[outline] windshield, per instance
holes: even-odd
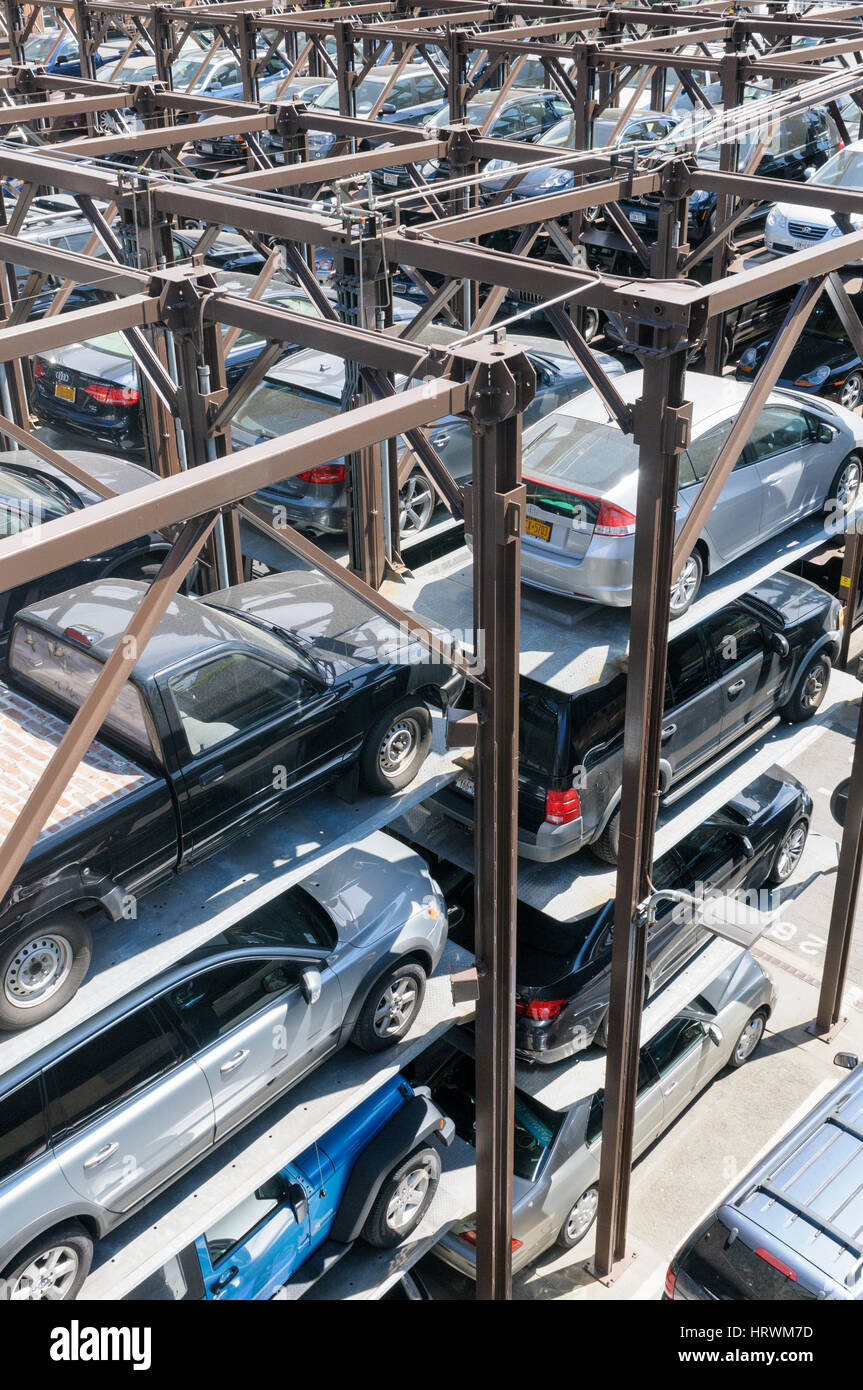
[[[513,1170],[516,1177],[533,1182],[562,1124],[562,1116],[551,1111],[537,1101],[516,1089],[515,1096],[514,1156]],[[453,1120],[459,1138],[473,1146],[476,1142],[475,1123],[475,1071],[473,1058],[458,1057],[445,1072],[438,1083],[432,1083],[434,1099]]]
[[[176,61],[172,67],[172,78],[175,89],[181,90],[189,85],[194,79],[198,83],[203,83],[211,70],[209,64],[201,57],[196,57]]]
[[[28,41],[25,45],[25,54],[28,62],[39,63],[48,60],[56,48],[59,52],[62,48],[62,43],[58,45],[59,34],[46,34]]]
[[[524,452],[523,471],[526,476],[541,475],[545,479],[576,485],[591,492],[601,493],[638,468],[638,448],[631,435],[625,435],[616,426],[573,418],[551,425],[530,442]]]
[[[356,110],[358,116],[366,116],[370,111],[386,86],[386,81],[379,78],[367,78],[356,88]],[[333,82],[321,95],[314,104],[325,109],[339,111],[339,86],[337,82]]]
[[[335,417],[340,413],[340,405],[336,402],[318,397],[302,395],[288,383],[268,379],[252,394],[247,403],[237,411],[233,421],[240,429],[254,434],[256,438],[269,439],[305,426],[318,424]]]
[[[805,332],[811,332],[834,341],[847,341],[847,334],[832,303],[826,298],[818,302],[807,323]],[[852,297],[851,301],[855,311],[858,315],[863,314],[863,297]]]
[[[68,514],[74,509],[71,498],[45,475],[37,474],[26,475],[4,466],[0,471],[0,535],[14,534],[39,524],[46,519]]]
[[[319,317],[318,311],[308,298],[300,293],[295,296],[283,295],[266,297],[263,302],[265,306],[278,306],[297,314],[312,317]],[[263,341],[260,335],[252,330],[248,329],[242,331],[236,341],[235,348],[241,346],[251,346]]]
[[[810,180],[814,184],[852,188],[863,188],[863,150],[846,149],[841,151],[825,164]]]

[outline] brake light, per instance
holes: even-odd
[[[313,483],[336,483],[343,482],[345,478],[345,467],[343,463],[323,465],[295,475],[301,481]]]
[[[670,1265],[666,1274],[665,1283],[665,1294],[668,1299],[673,1299],[676,1283],[676,1275],[672,1266]]]
[[[129,405],[136,404],[139,399],[139,393],[136,388],[112,387],[98,383],[91,383],[84,388],[85,393],[93,399],[102,404],[112,404]]]
[[[45,372],[44,367],[38,359],[33,363],[33,374],[36,379],[38,379],[44,376]]]
[[[517,1017],[525,1017],[538,1022],[546,1022],[555,1019],[560,1013],[566,1001],[562,1000],[542,1000],[534,999],[525,1003],[521,1001],[516,1002],[515,1011]]]
[[[770,1252],[763,1248],[758,1248],[754,1253],[791,1280],[797,1282],[797,1275],[795,1270]]]
[[[477,1241],[477,1234],[475,1228],[468,1227],[458,1233],[458,1237],[471,1246],[476,1247]],[[521,1248],[523,1243],[517,1239],[513,1238],[511,1242],[511,1249],[514,1252]]]
[[[636,516],[624,508],[608,501],[601,500],[595,528],[595,533],[612,536],[635,535]]]
[[[548,789],[546,797],[545,820],[551,824],[560,825],[569,823],[579,818],[581,814],[579,793],[573,788],[569,788],[562,791]]]

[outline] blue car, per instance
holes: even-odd
[[[44,31],[28,39],[24,45],[24,58],[27,66],[43,67],[48,74],[66,76],[81,76],[79,43],[72,33],[61,34],[59,30],[54,29]],[[94,68],[98,68],[110,60],[116,61],[127,44],[118,49],[116,44],[100,47],[93,55]]]
[[[361,1238],[375,1248],[392,1248],[409,1237],[422,1219],[434,1196],[442,1172],[438,1146],[449,1146],[455,1133],[453,1122],[436,1107],[426,1087],[414,1087],[397,1074],[343,1120],[229,1212],[134,1291],[130,1298],[147,1301],[180,1299],[227,1300],[299,1299]]]

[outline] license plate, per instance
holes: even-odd
[[[54,387],[54,393],[55,397],[74,403],[75,397],[75,388],[70,385],[60,383],[56,383]]]
[[[216,146],[214,141],[201,141],[200,147],[202,152],[209,154],[214,154],[216,151]]]
[[[384,172],[382,175],[382,181],[385,186],[390,187],[397,187],[398,183],[398,173]]]
[[[635,224],[643,225],[647,223],[647,216],[646,212],[637,210],[630,210],[628,215],[631,222]]]
[[[552,528],[550,524],[535,518],[527,517],[525,521],[525,534],[549,542]]]
[[[456,785],[458,790],[471,797],[475,797],[475,785],[474,778],[467,774],[462,774],[457,780]]]

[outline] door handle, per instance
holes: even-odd
[[[667,1096],[671,1094],[677,1087],[678,1083],[673,1081],[668,1087],[664,1089],[663,1094]]]
[[[239,1267],[234,1265],[225,1270],[214,1282],[211,1287],[211,1292],[214,1294],[221,1292],[239,1273]]]
[[[677,730],[677,726],[674,722],[662,728],[661,737],[662,741],[672,736]]]
[[[249,1049],[242,1049],[236,1053],[227,1061],[220,1066],[220,1074],[226,1075],[234,1071],[241,1065],[249,1055]]]
[[[199,782],[202,787],[206,787],[217,783],[223,779],[225,774],[223,765],[217,765],[204,772],[200,775]]]
[[[739,679],[730,685],[727,689],[727,693],[730,697],[738,694],[745,688],[746,684],[745,679]]]
[[[90,1157],[84,1161],[83,1166],[85,1170],[89,1170],[99,1166],[105,1162],[117,1151],[119,1146],[117,1142],[110,1142],[99,1149]]]

